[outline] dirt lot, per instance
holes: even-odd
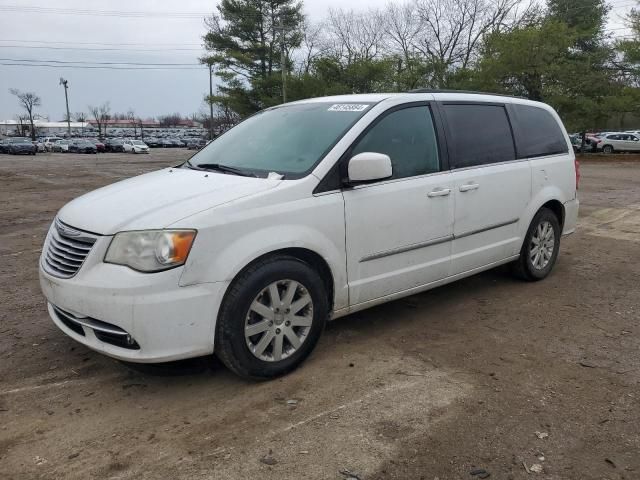
[[[292,375],[265,384],[241,381],[209,358],[140,372],[86,349],[65,336],[49,321],[37,281],[37,261],[44,235],[57,209],[76,195],[119,179],[179,162],[188,152],[162,149],[147,156],[108,154],[85,156],[57,154],[18,158],[0,154],[0,389],[0,478],[5,479],[130,479],[302,479],[472,479],[471,470],[483,468],[495,479],[639,479],[640,471],[640,164],[629,156],[582,163],[580,231],[564,240],[559,261],[551,277],[537,285],[518,282],[501,269],[332,322],[309,361]]]

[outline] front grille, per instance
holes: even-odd
[[[74,276],[80,268],[97,239],[97,236],[70,227],[56,219],[53,226],[50,231],[48,247],[44,257],[44,266],[46,271],[52,275],[62,278],[69,278]]]

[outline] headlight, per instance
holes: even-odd
[[[147,231],[139,231],[123,232],[116,234],[110,244],[104,259],[104,263],[109,263],[127,266],[135,270],[146,272],[156,272],[183,265],[186,261],[196,234],[196,230],[151,230]]]

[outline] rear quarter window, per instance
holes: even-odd
[[[545,109],[529,105],[513,104],[511,107],[514,118],[516,138],[516,142],[519,158],[529,158],[567,153],[568,149],[563,130],[552,114]]]

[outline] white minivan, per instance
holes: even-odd
[[[269,378],[291,371],[311,353],[328,320],[422,291],[507,263],[525,280],[545,279],[556,262],[561,236],[574,232],[578,213],[577,185],[579,174],[568,135],[555,111],[545,104],[509,97],[470,93],[421,90],[408,93],[353,95],[308,99],[266,109],[229,130],[183,164],[119,182],[79,197],[62,208],[49,229],[40,262],[41,284],[52,320],[64,333],[92,349],[129,362],[163,362],[215,353],[231,370],[244,377]]]

